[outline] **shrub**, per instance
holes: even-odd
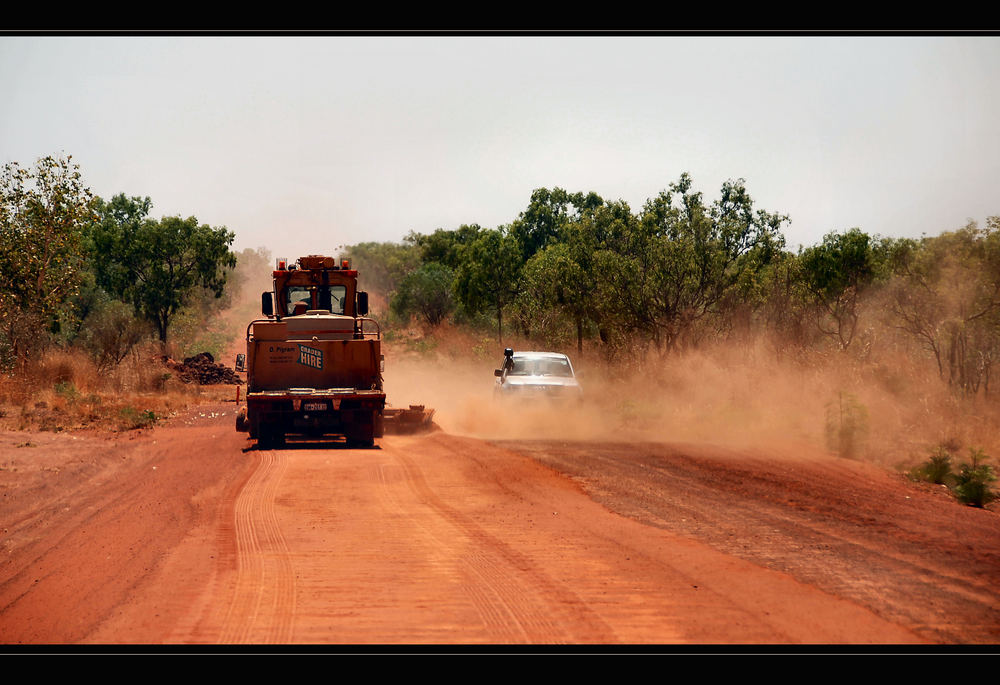
[[[121,429],[126,430],[144,428],[153,424],[160,418],[151,410],[146,410],[140,411],[131,406],[125,406],[119,412],[119,416],[121,420]]]
[[[956,497],[960,501],[971,506],[982,507],[998,497],[997,493],[989,485],[997,479],[990,465],[982,462],[988,458],[982,450],[970,449],[971,464],[963,463],[956,477],[956,483],[953,490]]]
[[[827,444],[829,449],[844,458],[856,458],[868,433],[868,411],[852,394],[839,393],[837,400],[827,404],[826,430]]]
[[[417,353],[422,356],[430,355],[434,352],[438,345],[437,340],[430,338],[424,338],[426,339],[413,340],[407,342],[408,347]]]
[[[412,314],[416,314],[431,326],[438,326],[455,308],[452,291],[455,276],[450,268],[437,263],[429,262],[407,275],[401,282],[391,303],[391,309],[394,314],[404,320]]]
[[[925,463],[911,471],[909,475],[916,480],[919,480],[937,484],[945,484],[950,478],[952,474],[951,455],[945,446],[941,444]]]
[[[63,397],[72,404],[79,400],[81,398],[81,394],[72,381],[65,380],[55,383],[54,390],[58,395]]]
[[[95,361],[100,372],[107,373],[123,362],[136,347],[151,337],[152,329],[149,323],[136,316],[133,308],[125,303],[114,300],[104,300],[95,305],[94,311],[85,321],[76,343],[89,352]]]

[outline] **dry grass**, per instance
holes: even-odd
[[[82,351],[52,348],[25,370],[12,376],[0,376],[0,428],[7,430],[45,430],[56,431],[89,428],[104,430],[127,430],[149,426],[195,404],[235,398],[233,386],[198,386],[181,382],[162,362],[156,345],[149,345],[135,352],[110,371],[101,374],[95,363]]]

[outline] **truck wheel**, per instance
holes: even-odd
[[[250,429],[249,422],[247,418],[245,407],[237,413],[236,420],[236,432],[249,432]]]

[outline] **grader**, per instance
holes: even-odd
[[[262,448],[280,445],[287,436],[320,437],[342,435],[350,446],[370,447],[386,432],[416,431],[429,426],[434,412],[416,404],[404,409],[387,408],[383,382],[384,359],[381,349],[381,329],[376,321],[368,317],[368,293],[358,290],[358,272],[350,267],[349,261],[326,256],[312,255],[299,258],[295,264],[278,258],[273,274],[273,290],[262,293],[261,308],[263,318],[249,322],[246,335],[246,353],[237,355],[236,369],[247,374],[245,401],[237,408],[236,431],[247,432]]]

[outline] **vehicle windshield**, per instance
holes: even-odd
[[[341,285],[327,286],[290,286],[286,288],[287,310],[289,314],[293,314],[297,303],[304,302],[307,309],[328,309],[334,314],[343,314],[345,306],[346,287]],[[314,290],[318,298],[315,305],[312,299]],[[328,305],[323,301],[328,298]]]
[[[514,356],[513,365],[507,374],[511,376],[551,376],[572,377],[573,373],[568,360],[564,358],[527,358]]]

